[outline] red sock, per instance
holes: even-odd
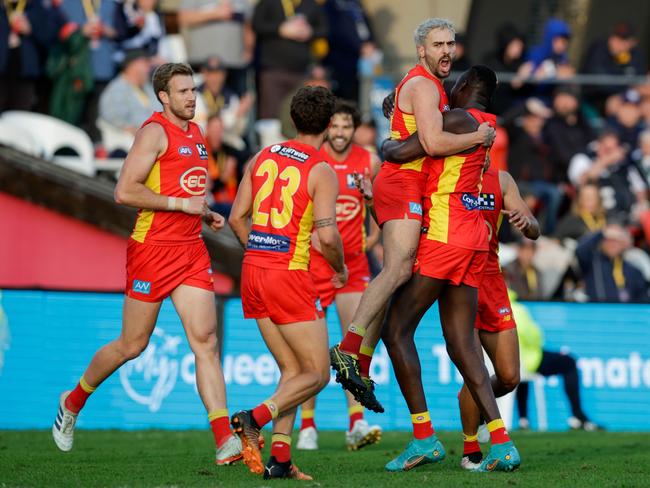
[[[312,427],[316,430],[316,426],[314,416],[314,409],[309,410],[305,409],[301,409],[301,425],[300,430],[303,430],[307,428]]]
[[[255,407],[252,412],[252,416],[260,428],[261,428],[268,423],[274,418],[277,417],[277,405],[272,401],[268,400]]]
[[[74,413],[78,413],[84,406],[91,393],[95,391],[96,387],[92,387],[88,385],[82,376],[79,382],[65,400],[64,404],[66,409]]]
[[[373,355],[374,349],[369,348],[365,346],[361,346],[358,357],[359,361],[360,375],[363,377],[370,377],[369,372]]]
[[[411,415],[413,427],[413,434],[416,439],[424,439],[436,434],[431,422],[429,412],[427,411],[425,412]]]
[[[271,456],[275,457],[278,462],[283,463],[290,461],[291,457],[291,439],[289,436],[282,434],[272,434]]]
[[[481,451],[480,446],[478,441],[478,437],[476,434],[470,435],[463,434],[463,455],[468,455],[472,453],[479,452]]]
[[[510,438],[505,428],[504,422],[500,419],[495,419],[487,424],[488,430],[490,432],[490,436],[492,444],[502,444],[510,441]]]
[[[364,335],[365,335],[366,329],[361,327],[350,324],[339,346],[341,350],[347,353],[358,355]]]
[[[219,448],[225,443],[232,434],[230,427],[229,417],[227,409],[220,409],[208,413],[208,417],[216,446]]]
[[[348,408],[349,414],[349,431],[352,431],[354,425],[358,420],[362,420],[364,417],[364,410],[361,405],[358,405]]]

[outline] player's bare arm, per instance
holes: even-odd
[[[247,164],[242,180],[238,188],[237,194],[232,207],[228,222],[239,242],[242,247],[246,249],[251,226],[250,217],[252,210],[252,197],[251,162],[255,160],[257,156]]]
[[[427,155],[419,138],[418,132],[416,132],[403,141],[399,141],[390,139],[385,140],[382,145],[382,151],[386,160],[391,162],[400,163],[411,161]],[[454,109],[445,113],[443,117],[443,127],[445,131],[454,134],[466,134],[476,131],[478,124],[475,119],[464,110],[460,109]]]
[[[509,222],[526,237],[535,240],[541,235],[539,224],[537,220],[521,197],[518,187],[512,176],[506,171],[499,171],[499,180],[502,191],[504,209],[500,212],[507,217]]]
[[[158,123],[151,123],[138,130],[132,147],[127,156],[114,192],[115,202],[132,207],[156,210],[181,211],[190,214],[200,215],[205,213],[204,197],[196,196],[185,198],[178,198],[157,194],[147,187],[145,183],[153,166],[158,159],[167,149],[167,139],[163,128]]]
[[[320,246],[320,251],[335,272],[334,285],[341,288],[347,280],[347,269],[344,263],[343,246],[336,222],[336,202],[338,195],[338,179],[336,173],[328,164],[323,162],[314,166],[310,172],[308,186],[312,197],[314,225]]]

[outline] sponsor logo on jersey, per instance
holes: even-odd
[[[202,143],[196,143],[195,145],[198,151],[199,156],[201,160],[207,160],[208,158],[208,152],[206,146]]]
[[[414,202],[409,202],[409,212],[418,215],[422,215],[423,211],[422,210],[422,206],[420,203]]]
[[[199,196],[204,195],[207,182],[207,168],[196,166],[189,169],[181,175],[179,182],[182,189],[189,194],[195,196]]]
[[[477,196],[470,193],[463,193],[461,199],[464,206],[467,210],[495,210],[495,194],[482,193]]]
[[[137,280],[137,279],[133,281],[132,290],[134,293],[138,293],[146,295],[149,295],[151,290],[151,282],[139,280]]]
[[[188,146],[180,146],[178,149],[178,154],[182,156],[188,157],[192,155],[193,154],[192,149]]]
[[[264,233],[256,231],[252,231],[249,235],[248,240],[247,249],[263,251],[282,252],[289,252],[291,242],[289,237]]]
[[[270,152],[276,154],[276,153],[280,155],[299,162],[303,163],[309,158],[308,154],[293,148],[277,144],[270,147]]]
[[[358,199],[353,196],[349,195],[339,195],[336,202],[336,216],[337,222],[349,221],[355,218],[359,214],[361,210],[361,206]]]

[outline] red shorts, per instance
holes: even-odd
[[[312,252],[310,264],[310,272],[316,287],[323,308],[330,306],[338,294],[359,292],[363,293],[367,287],[370,280],[370,272],[367,257],[363,253],[353,256],[345,256],[345,264],[347,265],[349,274],[348,279],[344,287],[338,289],[334,287],[331,280],[335,273],[322,255]]]
[[[242,305],[245,318],[252,318],[256,319],[270,318],[276,325],[310,321],[325,317],[312,279],[308,271],[300,270],[284,270],[264,268],[245,263],[242,267],[241,288]]]
[[[442,280],[447,280],[452,284],[458,286],[462,284],[476,288],[479,288],[487,259],[488,251],[479,251],[467,249],[428,239],[424,235],[420,241],[417,257],[415,261],[413,271],[425,276]]]
[[[428,174],[411,170],[401,170],[398,165],[391,163],[384,163],[376,177],[373,184],[374,206],[379,226],[390,220],[412,219],[422,221],[422,200]]]
[[[489,332],[499,332],[515,328],[516,324],[512,313],[511,306],[507,291],[507,287],[502,273],[490,273],[484,274],[479,288],[478,299],[478,309],[475,324],[475,328]]]
[[[134,299],[149,302],[160,302],[170,295],[172,291],[182,284],[214,291],[211,261],[206,246],[202,240],[190,244],[172,245],[159,245],[143,243],[130,239],[127,246],[127,274],[126,295]]]

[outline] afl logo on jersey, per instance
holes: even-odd
[[[182,156],[186,156],[187,157],[192,155],[192,151],[190,147],[186,146],[180,146],[178,149],[178,154]]]
[[[196,196],[204,195],[207,181],[207,169],[202,167],[197,166],[188,170],[181,175],[179,182],[182,189],[191,195]]]
[[[348,195],[339,195],[336,204],[336,210],[337,222],[348,221],[354,219],[359,213],[361,209],[358,198]]]

